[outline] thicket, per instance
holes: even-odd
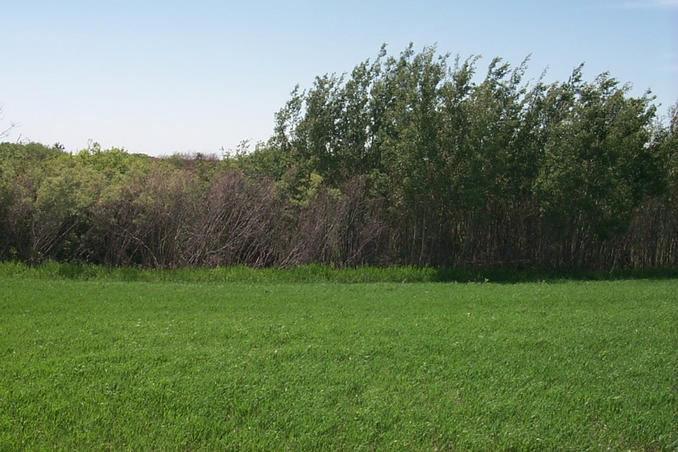
[[[370,264],[463,267],[526,267],[552,270],[678,267],[678,115],[675,108],[667,121],[660,121],[650,93],[638,98],[607,73],[585,82],[579,66],[565,82],[524,81],[526,62],[514,68],[498,58],[492,61],[483,79],[476,76],[477,58],[453,60],[429,47],[418,53],[410,47],[396,57],[382,50],[376,58],[357,65],[350,74],[320,76],[308,90],[295,89],[286,105],[277,113],[273,138],[252,150],[218,157],[198,155],[155,158],[92,146],[74,155],[40,144],[0,143],[0,260],[79,262],[169,268],[192,266],[290,266],[313,263],[347,266]]]

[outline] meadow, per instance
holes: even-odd
[[[0,450],[38,449],[267,450],[369,449],[422,450],[671,450],[678,447],[678,280],[559,281],[515,283],[382,282],[378,283],[299,282],[188,282],[121,280],[82,274],[93,269],[64,266],[35,270],[5,266],[0,274]]]

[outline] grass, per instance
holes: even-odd
[[[224,282],[273,283],[327,282],[350,283],[390,282],[506,282],[510,283],[573,280],[655,279],[678,279],[678,268],[657,268],[633,270],[619,269],[606,271],[580,269],[567,272],[552,272],[527,268],[519,269],[508,267],[481,269],[417,267],[410,266],[335,268],[329,266],[313,264],[286,268],[254,268],[242,266],[207,268],[152,269],[136,267],[109,267],[98,265],[47,261],[34,267],[20,262],[0,262],[0,277],[17,277],[43,279],[60,279],[108,281],[181,282]]]
[[[30,449],[277,450],[355,449],[554,450],[672,450],[678,448],[678,280],[657,280],[500,284],[383,283],[371,284],[306,283],[188,283],[55,279],[5,275],[0,278],[0,450]]]

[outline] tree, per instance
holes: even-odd
[[[559,110],[560,117],[552,117],[549,123],[543,164],[535,184],[535,195],[540,199],[545,213],[569,221],[573,219],[582,226],[590,225],[593,233],[604,239],[625,231],[633,210],[646,196],[653,180],[661,179],[660,168],[650,146],[651,128],[656,110],[648,95],[638,98],[628,97],[629,86],[620,86],[619,82],[606,73],[599,76],[594,83],[583,83],[579,67],[567,84],[552,86],[548,97],[555,103],[565,100],[561,106],[552,104],[552,108]]]

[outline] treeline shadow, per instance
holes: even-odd
[[[432,281],[439,282],[483,282],[506,283],[548,282],[564,280],[581,281],[622,280],[629,279],[644,279],[661,280],[678,278],[678,268],[615,269],[611,270],[577,269],[550,271],[530,268],[497,267],[482,269],[454,268],[435,268],[435,275]]]

